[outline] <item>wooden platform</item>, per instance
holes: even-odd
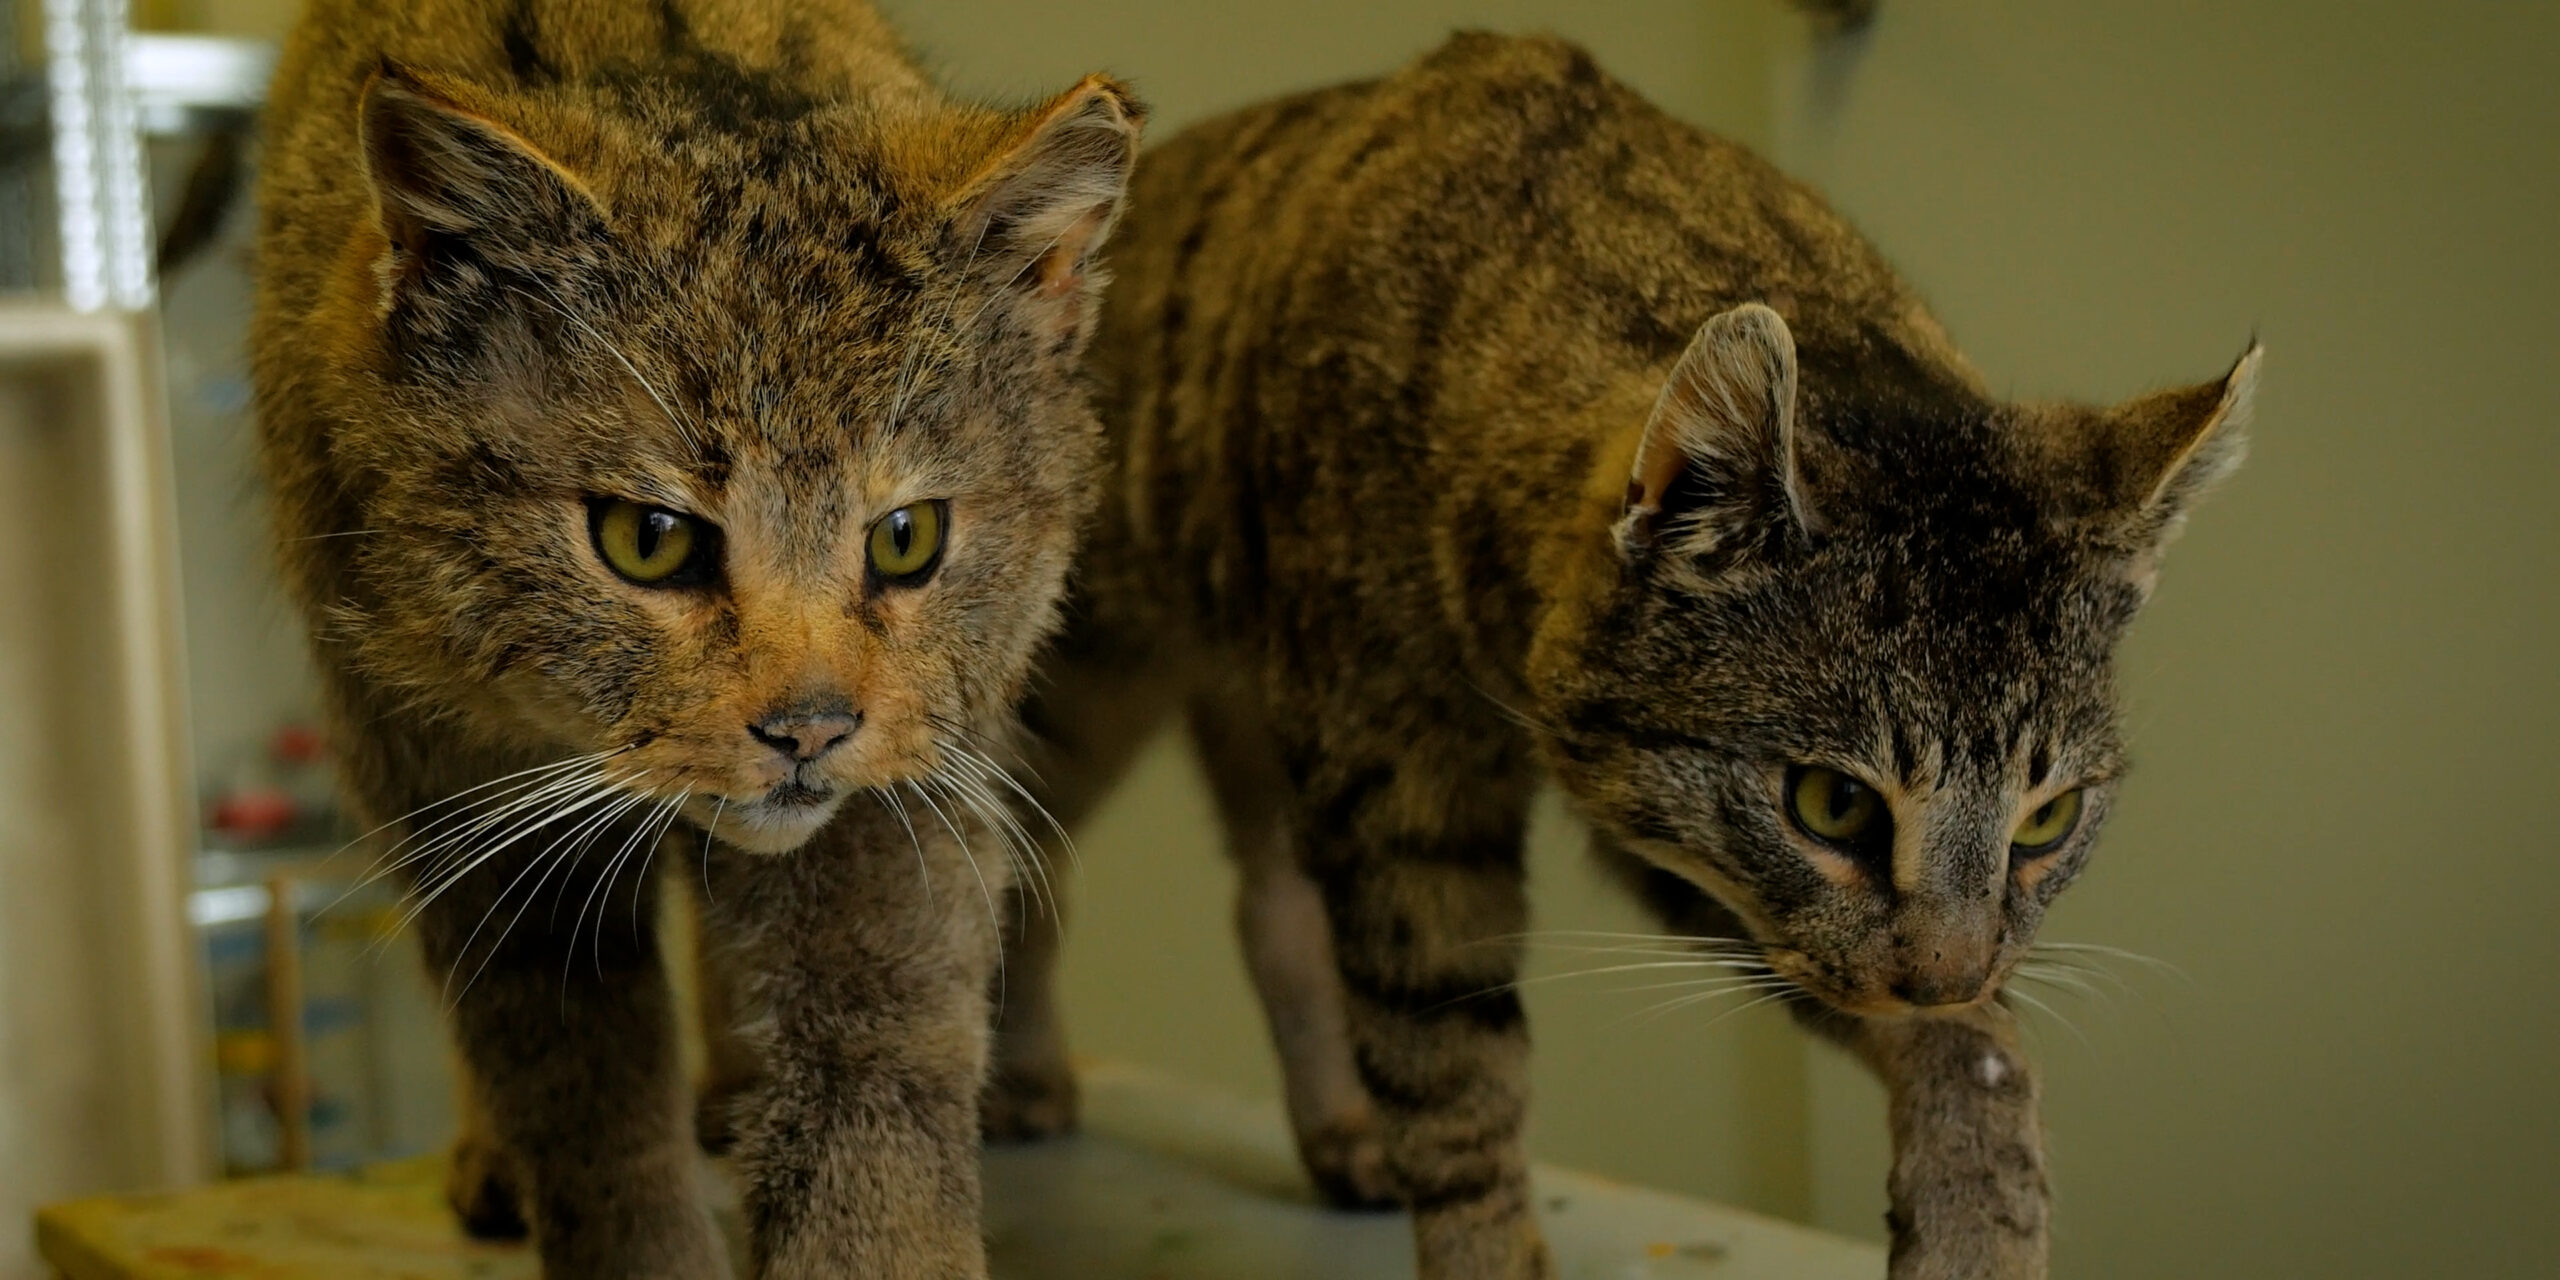
[[[1294,1163],[1277,1111],[1118,1067],[1096,1067],[1085,1073],[1088,1133],[1077,1139],[992,1152],[987,1163],[988,1227],[994,1274],[1003,1280],[1396,1280],[1412,1275],[1406,1221],[1400,1214],[1349,1215],[1317,1207]],[[438,1163],[419,1159],[353,1175],[246,1179],[180,1195],[99,1198],[50,1207],[37,1217],[41,1253],[67,1280],[536,1280],[538,1268],[525,1250],[463,1239],[441,1201]],[[1885,1272],[1882,1250],[1762,1216],[1544,1167],[1537,1174],[1542,1213],[1565,1280],[1871,1280]]]

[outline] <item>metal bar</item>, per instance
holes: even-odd
[[[145,310],[153,305],[152,222],[132,101],[125,88],[127,0],[46,0],[44,26],[63,285],[66,302],[76,311]]]

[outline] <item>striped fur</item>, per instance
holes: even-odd
[[[1524,1182],[1526,1028],[1517,994],[1525,808],[1541,778],[1560,783],[1617,865],[1680,932],[1744,940],[1810,1024],[1858,1050],[1895,1096],[1897,1277],[2030,1276],[2043,1267],[2045,1196],[2032,1079],[1997,991],[2082,861],[2118,762],[2108,660],[2178,514],[2235,456],[2249,373],[2109,410],[1998,403],[1877,254],[1813,195],[1740,148],[1668,118],[1556,40],[1465,35],[1386,80],[1295,96],[1198,126],[1142,162],[1097,354],[1115,471],[1046,691],[1030,708],[1054,807],[1070,818],[1093,803],[1154,717],[1182,713],[1202,748],[1246,883],[1238,921],[1286,1068],[1303,1158],[1336,1201],[1410,1204],[1428,1280],[1549,1275]],[[1006,1009],[991,1123],[1017,1133],[1065,1124],[1073,1098],[1051,1011],[1017,986]],[[1904,831],[1890,855],[1860,863],[1787,823],[1780,781],[1801,762],[1872,778]],[[2021,810],[2073,783],[2088,786],[2089,819],[2060,852],[2012,863],[2008,835]]]

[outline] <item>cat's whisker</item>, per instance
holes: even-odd
[[[1471,688],[1499,711],[1522,727],[1556,738],[1568,737],[1562,731],[1532,715],[1507,703],[1471,677],[1467,677],[1466,681]]]
[[[702,885],[705,905],[711,905],[713,898],[710,880],[710,862],[713,852],[717,825],[725,813],[728,797],[722,794],[719,798],[712,820],[705,828],[701,852]]]
[[[626,747],[602,751],[522,769],[459,791],[386,821],[346,842],[324,859],[324,863],[401,823],[408,822],[478,794],[513,783],[518,784],[499,794],[511,794],[535,783],[525,779],[545,777],[584,765],[597,764],[631,748]],[[377,857],[377,865],[417,836],[414,832]],[[362,888],[384,873],[379,869],[356,884],[355,888]],[[488,801],[490,797],[485,796],[466,807],[466,811]]]
[[[419,867],[414,878],[423,881],[438,879],[447,856],[524,812],[534,811],[595,784],[604,771],[591,767],[551,774],[523,787],[492,795],[420,827],[377,860],[377,868],[356,886],[361,887],[406,867]],[[403,855],[400,849],[416,840],[418,845]]]
[[[1765,958],[1765,952],[1758,948],[1708,948],[1617,945],[1543,944],[1534,949],[1541,954],[1649,956],[1671,958],[1703,958],[1757,960]]]
[[[1011,772],[982,751],[963,744],[948,744],[957,748],[961,758],[975,762],[973,766],[984,775],[999,781],[1031,808],[1057,838],[1060,850],[1066,854],[1070,867],[1081,870],[1080,856],[1071,835],[1045,805],[1016,779]]]
[[[2134,989],[2132,982],[2109,965],[2071,954],[2045,954],[2031,951],[2024,963],[2048,969],[2063,970],[2103,980],[2120,990],[2129,992]]]
[[[1666,989],[1670,987],[1692,988],[1709,983],[1756,985],[1779,979],[1763,965],[1756,970],[1719,961],[1635,964],[1569,972],[1518,977],[1457,996],[1434,1008],[1443,1008],[1508,990],[1513,991],[1557,981],[1604,976],[1617,973],[1670,968],[1727,970],[1721,973],[1650,987],[1638,987],[1631,990]]]
[[[1795,989],[1789,984],[1783,987],[1760,987],[1739,985],[1677,996],[1658,1002],[1646,1009],[1627,1015],[1621,1022],[1639,1021],[1647,1023],[1657,1021],[1682,1009],[1740,994],[1759,992],[1753,999],[1710,1020],[1705,1026],[1713,1027],[1729,1016],[1766,1003],[1787,998]]]
[[[2111,993],[2072,972],[2027,961],[2017,966],[2013,973],[2013,977],[2069,991],[2101,1004],[2105,1003]]]
[[[563,301],[550,284],[536,277],[535,282],[550,297],[541,299],[519,287],[510,286],[511,291],[530,300],[544,302],[600,346],[620,364],[659,408],[689,448],[700,450],[702,442],[667,400],[620,348]]]
[[[1796,998],[1800,991],[1791,984],[1783,988],[1773,990],[1755,999],[1718,1014],[1699,1029],[1702,1033],[1751,1010],[1772,1004],[1786,1002]]]
[[[1020,831],[1000,804],[991,813],[982,793],[950,775],[937,773],[926,779],[959,809],[975,816],[982,830],[995,837],[1008,864],[1014,873],[1017,890],[1016,901],[1026,923],[1029,911],[1049,911],[1049,904],[1041,897],[1046,884],[1045,874],[1017,842],[1015,833]]]
[[[690,797],[692,788],[688,787],[676,797],[663,803],[654,817],[656,827],[640,852],[632,890],[631,933],[636,945],[639,938],[639,907],[646,894],[648,874],[656,853],[670,832],[683,803]],[[598,981],[605,980],[601,963],[601,938],[613,886],[618,879],[623,860],[618,858],[608,869],[604,878],[605,888],[598,908],[592,937],[591,956]],[[569,948],[574,952],[574,927]]]
[[[1493,936],[1499,939],[1535,942],[1553,939],[1591,939],[1638,942],[1697,947],[1730,946],[1758,949],[1757,945],[1742,939],[1717,938],[1692,935],[1596,930],[1536,930]]]
[[[670,835],[693,791],[688,785],[675,799],[667,804],[657,836],[651,843],[638,868],[631,907],[631,933],[636,944],[640,936],[639,913],[656,854]],[[599,936],[602,926],[599,916]]]
[[[621,795],[620,788],[641,775],[635,772],[617,777],[594,775],[581,778],[577,787],[550,798],[507,831],[493,839],[455,847],[454,854],[419,876],[417,893],[404,924],[415,919],[436,897],[452,887],[488,858],[513,844],[516,840],[547,825],[564,820]],[[474,839],[496,826],[488,823],[462,838]]]
[[[957,842],[980,887],[990,921],[1001,933],[1001,919],[993,900],[992,892],[968,842],[950,816],[924,786],[911,780],[907,785],[936,815]]]
[[[583,899],[568,934],[569,943],[565,949],[562,980],[565,992],[569,968],[573,963],[575,934],[584,928],[589,908],[598,901],[598,895],[602,893],[609,907],[610,887],[624,861],[648,840],[653,825],[663,811],[663,807],[645,813],[633,825],[622,844],[606,859],[602,872],[591,878],[589,892]],[[565,879],[560,898],[574,887]],[[599,938],[597,962],[600,970],[600,942]],[[555,898],[554,923],[559,900]],[[643,803],[656,803],[653,797]]]
[[[481,930],[518,882],[551,851],[549,846],[528,860],[527,865],[494,899],[456,953],[456,963],[470,951]],[[616,810],[615,804],[608,803],[580,821],[554,840],[552,848],[562,841],[572,838],[589,823],[609,819]],[[599,800],[606,800],[614,794],[608,786],[578,801],[574,807],[564,808],[558,816],[565,819]],[[440,877],[420,886],[430,898],[457,883],[459,878],[448,880]],[[422,903],[412,907],[399,926],[403,928],[425,909]],[[448,972],[445,985],[449,991],[452,974]]]
[[[1676,990],[1693,992],[1708,988],[1718,991],[1753,990],[1775,990],[1778,984],[1773,982],[1770,975],[1729,975],[1721,977],[1689,979],[1666,982],[1641,984],[1613,989],[1612,994],[1634,994],[1647,992]]]
[[[936,726],[956,735],[977,749],[978,756],[990,764],[995,764],[995,753],[1001,753],[1013,758],[1011,766],[998,765],[1009,774],[1016,768],[1035,782],[1044,780],[1038,770],[1021,757],[1021,753],[1013,748],[990,740],[983,734],[961,721],[939,713],[927,712],[927,719]]]
[[[539,868],[542,873],[525,895],[524,900],[491,943],[460,992],[450,996],[451,1006],[458,1006],[537,897],[556,869],[581,862],[587,850],[617,821],[647,801],[646,794],[616,793],[612,801],[565,832],[532,858],[496,896],[470,935],[473,941],[526,877]],[[470,953],[470,940],[456,954],[457,964]],[[446,985],[449,990],[452,975],[448,971]]]
[[[2192,982],[2191,976],[2174,963],[2127,949],[2098,944],[2046,941],[2038,941],[2030,947],[2031,952],[2057,952],[2100,957],[2130,962],[2174,976],[2182,981]]]
[[[923,853],[920,840],[904,804],[891,789],[872,789],[871,794],[890,812],[896,816],[910,838],[911,847],[915,855],[929,910],[933,909],[934,893],[931,874]]]
[[[1007,837],[1019,846],[1022,861],[1038,881],[1040,890],[1048,899],[1048,911],[1057,910],[1057,892],[1045,857],[1041,856],[1040,844],[1019,821],[1010,805],[989,784],[990,777],[1011,781],[991,762],[979,757],[972,763],[973,753],[962,747],[953,756],[954,761],[969,767],[964,781],[982,802],[981,815],[1011,834]],[[1065,846],[1072,856],[1072,842]],[[1052,819],[1050,824],[1054,829],[1059,825]]]
[[[1730,973],[1758,974],[1770,972],[1765,965],[1731,961],[1701,959],[1620,964],[1530,977],[1517,980],[1518,985],[1588,978],[1624,973],[1668,970],[1672,969],[1715,970]]]
[[[397,926],[404,931],[441,896],[463,880],[473,870],[526,833],[569,816],[611,796],[628,778],[614,779],[591,777],[583,779],[578,787],[534,810],[503,834],[470,847],[470,852],[449,858],[420,877],[423,884],[432,882],[432,887],[416,898]]]
[[[429,902],[441,887],[455,882],[486,857],[523,836],[578,809],[623,783],[624,779],[608,778],[598,771],[561,778],[455,830],[444,832],[402,861],[418,866],[412,877],[417,887],[437,886],[424,896]]]
[[[2083,1048],[2094,1055],[2096,1051],[2092,1043],[2076,1024],[2062,1014],[2050,1004],[2026,991],[2012,987],[2004,990],[2003,994],[2017,999],[2060,1025],[2082,1044]]]
[[[577,818],[547,844],[528,857],[512,878],[495,894],[454,956],[456,967],[469,955],[479,936],[526,877],[542,869],[542,879],[536,882],[535,892],[547,877],[559,851],[572,842],[589,839],[643,799],[618,788],[642,775],[637,772],[621,778],[605,780],[596,791],[559,810],[550,820],[556,822]],[[474,978],[495,954],[524,912],[521,907],[489,946],[474,974]],[[414,920],[436,896],[457,884],[467,868],[437,883],[428,899],[412,907],[409,918]],[[453,975],[448,969],[443,988],[450,994]],[[449,995],[448,1000],[458,1002],[460,995]],[[462,994],[467,994],[470,984],[466,982]]]
[[[529,814],[537,826],[545,812],[601,785],[600,774],[582,773],[555,780],[467,819],[458,819],[447,829],[435,831],[430,839],[384,870],[384,874],[412,867],[411,880],[420,886],[442,882],[453,868],[469,862],[488,835]],[[502,844],[524,829],[520,827],[488,843]]]

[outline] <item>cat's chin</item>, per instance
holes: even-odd
[[[748,803],[729,803],[716,819],[716,839],[742,851],[762,855],[783,855],[799,850],[825,826],[841,805],[845,796],[841,793],[823,800],[778,800],[764,797]]]

